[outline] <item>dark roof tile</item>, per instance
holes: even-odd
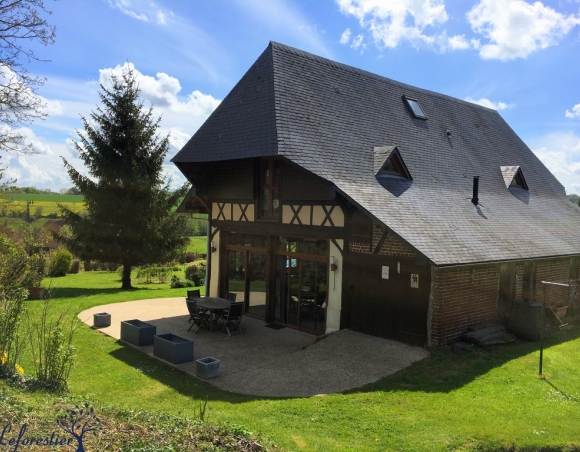
[[[580,209],[568,201],[563,187],[513,131],[496,111],[441,94],[418,88],[279,44],[272,42],[206,122],[174,158],[174,162],[196,162],[280,155],[331,182],[348,198],[438,265],[446,265],[580,254]],[[375,176],[374,148],[392,144],[398,148],[413,179],[404,186],[396,181],[379,181]],[[529,191],[526,196],[507,189],[500,168],[507,165],[523,167]],[[428,117],[427,121],[413,117],[404,103],[403,94],[416,98]],[[480,176],[479,207],[471,204],[472,178],[475,174]]]

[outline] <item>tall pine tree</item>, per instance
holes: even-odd
[[[64,159],[64,164],[74,184],[84,197],[87,213],[81,216],[61,206],[62,211],[72,228],[73,236],[65,242],[81,259],[122,263],[122,289],[131,289],[131,271],[134,266],[170,260],[187,242],[185,217],[172,211],[186,191],[185,186],[175,192],[169,190],[169,184],[162,175],[162,165],[168,150],[168,137],[160,138],[157,133],[160,119],[152,120],[152,109],[145,110],[139,98],[140,91],[133,72],[127,69],[120,77],[112,76],[110,90],[101,85],[100,97],[102,106],[90,115],[91,122],[82,116],[85,132],[77,132],[81,140],[75,142],[75,147],[88,170],[90,177],[82,175]]]

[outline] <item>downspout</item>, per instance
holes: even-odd
[[[432,347],[432,332],[433,310],[434,295],[435,277],[435,267],[431,264],[431,284],[430,291],[428,308],[427,317],[427,337],[428,347]]]
[[[205,284],[205,289],[204,296],[210,296],[209,291],[210,277],[211,271],[210,273],[211,261],[212,261],[211,256],[211,228],[210,215],[208,214],[207,222],[206,241],[206,261]]]

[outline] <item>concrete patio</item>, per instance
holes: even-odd
[[[168,364],[195,377],[195,359],[211,357],[221,360],[221,375],[206,382],[229,392],[272,397],[303,397],[344,391],[371,383],[396,372],[427,356],[427,352],[420,348],[347,330],[342,330],[321,338],[289,328],[276,329],[268,328],[263,321],[245,316],[241,324],[243,334],[230,336],[224,333],[202,329],[196,334],[187,331],[190,325],[184,297],[134,301],[94,307],[80,313],[78,317],[89,326],[93,326],[93,313],[110,312],[112,320],[111,326],[98,330],[116,339],[120,339],[120,321],[137,319],[157,325],[157,334],[172,333],[194,340],[194,361],[176,365]],[[153,345],[134,348],[153,357]]]

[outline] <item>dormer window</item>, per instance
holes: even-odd
[[[520,166],[504,166],[500,167],[505,184],[507,188],[519,188],[524,190],[529,191],[529,189]]]
[[[417,100],[406,96],[403,96],[404,100],[406,101],[407,105],[415,117],[421,119],[427,120],[427,118],[419,104]]]
[[[396,146],[385,146],[381,147],[375,147],[374,152],[375,176],[384,176],[406,178],[404,179],[413,180],[407,168],[399,151]]]

